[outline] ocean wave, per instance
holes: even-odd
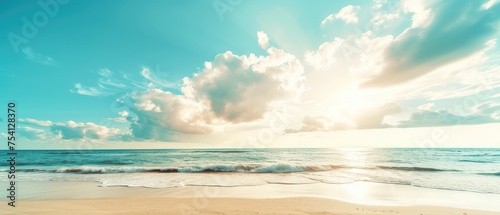
[[[248,164],[226,165],[189,166],[181,167],[149,167],[127,166],[87,166],[60,168],[21,168],[16,171],[23,172],[37,172],[60,173],[100,174],[109,173],[138,173],[142,172],[149,173],[284,173],[307,172],[314,172],[331,171],[339,169],[347,169],[384,170],[423,172],[459,172],[459,170],[447,169],[442,169],[423,167],[385,166],[367,167],[335,165],[297,165],[281,163],[276,164],[270,164],[266,165],[262,164]]]
[[[500,176],[500,172],[496,172],[492,173],[478,173],[479,175],[494,176]]]
[[[246,153],[251,151],[239,150],[196,150],[198,151],[193,151],[191,152],[202,153]]]
[[[463,162],[474,163],[493,163],[493,162],[485,160],[475,160],[465,159],[461,159],[463,160],[459,160],[459,162]]]
[[[310,172],[327,171],[346,167],[341,166],[329,165],[307,166],[284,164],[261,165],[253,164],[249,164],[247,165],[219,165],[199,166],[177,167],[112,167],[90,166],[51,169],[49,168],[32,168],[18,169],[19,172],[36,172],[59,173],[68,173],[91,174],[118,173],[138,173],[142,172],[147,173],[231,173],[229,172],[238,173],[282,173],[305,172]]]
[[[460,170],[446,169],[442,169],[423,167],[409,167],[391,166],[377,166],[377,168],[383,169],[398,170],[403,171],[422,172],[444,172],[448,171],[455,172],[460,172]]]

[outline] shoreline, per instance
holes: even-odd
[[[30,213],[33,208],[38,209],[44,214],[63,214],[67,208],[79,208],[87,212],[82,214],[100,214],[95,208],[110,212],[115,211],[120,214],[155,214],[157,209],[158,214],[179,214],[179,209],[172,211],[172,205],[168,206],[160,202],[171,202],[177,205],[186,205],[185,210],[197,209],[202,214],[269,214],[265,211],[260,211],[260,205],[266,205],[273,214],[290,214],[285,211],[291,212],[304,209],[308,214],[312,213],[323,214],[378,214],[382,213],[415,214],[500,214],[500,206],[497,206],[500,201],[500,195],[421,188],[404,185],[399,185],[359,182],[348,184],[275,184],[255,186],[235,187],[223,187],[191,186],[168,188],[120,187],[100,187],[98,182],[69,182],[53,181],[35,182],[19,181],[19,192],[16,209],[9,207],[6,211]],[[136,203],[140,204],[133,207],[128,211],[121,211],[122,206]],[[242,204],[241,212],[229,206]],[[200,209],[198,206],[207,204],[207,202],[214,203]],[[321,203],[326,205],[317,205],[318,209],[308,207]],[[357,213],[356,208],[363,209],[365,213]],[[7,206],[7,202],[3,198],[0,204]],[[286,206],[284,212],[284,208],[275,208],[279,205]],[[328,205],[335,205],[334,209]],[[451,210],[455,213],[447,213]]]

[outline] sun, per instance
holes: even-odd
[[[350,115],[354,115],[353,116],[357,115],[361,112],[369,107],[373,104],[372,98],[368,97],[367,93],[365,91],[361,90],[356,87],[351,87],[347,89],[342,98],[340,107]]]

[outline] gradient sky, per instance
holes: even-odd
[[[364,1],[289,1],[281,0],[147,1],[111,1],[41,0],[37,1],[1,1],[0,6],[0,32],[2,36],[0,55],[0,97],[5,105],[9,100],[17,103],[20,148],[29,149],[59,148],[64,149],[119,148],[221,147],[499,147],[500,139],[496,134],[500,128],[500,52],[498,45],[500,18],[500,1],[392,1],[386,0]],[[5,125],[6,114],[0,118]]]

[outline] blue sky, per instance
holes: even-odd
[[[500,19],[498,1],[418,1],[244,1],[114,1],[41,0],[37,1],[5,1],[0,4],[2,44],[0,69],[1,97],[4,102],[14,100],[18,103],[19,134],[29,148],[128,148],[209,147],[351,147],[362,146],[377,147],[398,146],[402,147],[499,146],[493,135],[500,125],[500,81],[498,40]],[[469,133],[473,130],[480,130],[482,139]]]

